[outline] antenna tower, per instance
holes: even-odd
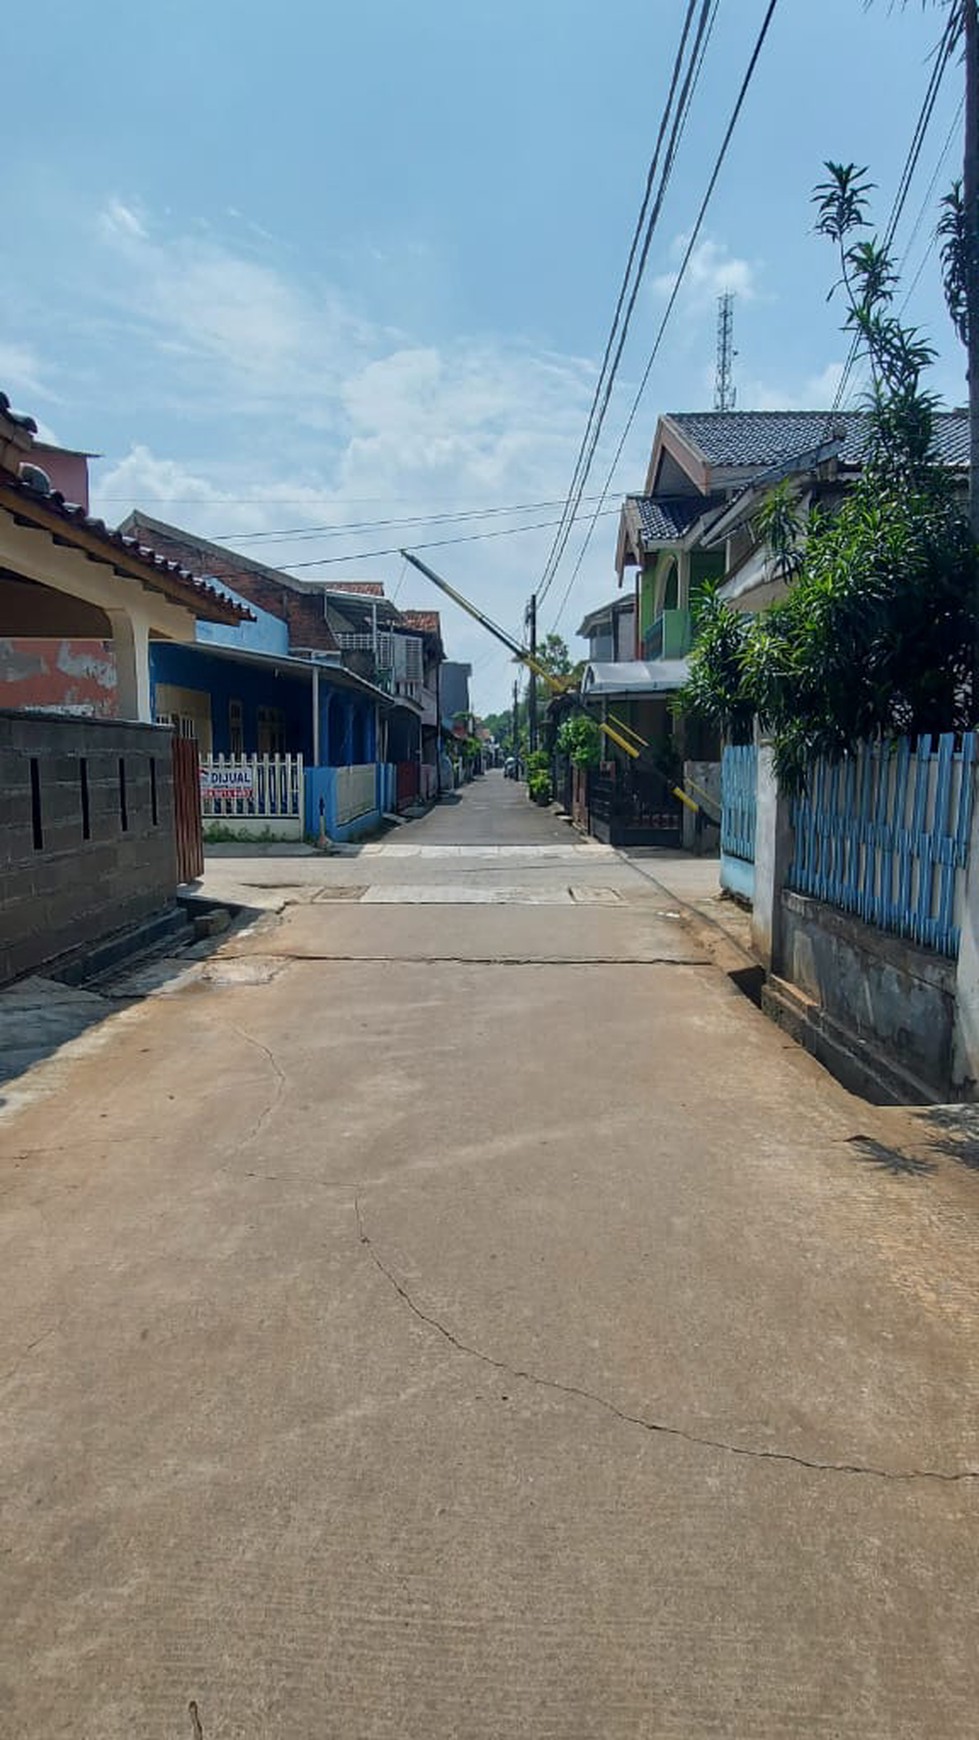
[[[729,292],[718,296],[717,353],[714,404],[715,410],[723,412],[735,410],[737,395],[733,380],[733,361],[736,354],[733,347],[733,315],[734,293]]]

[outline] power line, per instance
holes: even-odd
[[[249,533],[213,533],[215,540],[234,539],[235,543],[285,540],[304,541],[359,532],[422,525],[432,525],[490,518],[560,507],[563,499],[553,499],[527,503],[404,517],[319,525],[310,525]],[[598,498],[593,495],[585,499],[592,501]]]
[[[890,249],[903,212],[934,110],[943,76],[957,39],[959,26],[958,8],[952,8],[937,47],[935,60],[898,184],[884,237],[884,249]],[[853,333],[848,353],[829,415],[833,417],[840,409],[861,346],[861,337],[858,331]]]
[[[596,507],[552,627],[556,629],[565,609],[588,548],[625,444],[633,424],[699,236],[775,12],[778,0],[769,1],[704,195],[649,357],[631,407]]]
[[[486,532],[469,534],[454,538],[437,540],[415,545],[413,549],[429,549],[470,542],[516,535],[528,532],[553,528],[558,522],[551,520],[518,527],[506,528]],[[284,571],[350,563],[367,559],[401,553],[401,546],[388,547],[388,548],[281,565]],[[617,512],[617,509],[605,510],[606,515]]]
[[[671,176],[690,105],[698,83],[719,0],[702,0],[689,62],[683,71],[688,40],[697,0],[689,0],[640,209],[600,371],[562,515],[538,587],[538,600],[544,600],[563,556],[591,468],[623,351],[652,241]],[[661,171],[660,157],[668,130],[669,137]],[[657,173],[660,181],[653,199]]]

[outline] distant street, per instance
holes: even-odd
[[[595,1740],[972,1740],[977,1728],[976,1567],[979,1557],[978,1174],[952,1133],[937,1148],[920,1119],[854,1101],[739,994],[654,880],[528,803],[524,788],[494,773],[358,854],[214,855],[207,886],[266,910],[190,976],[116,1016],[3,1092],[0,1114],[0,1734],[20,1740]]]

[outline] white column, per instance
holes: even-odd
[[[792,856],[793,846],[789,800],[779,791],[773,768],[773,752],[769,744],[761,744],[758,749],[757,766],[757,801],[753,903],[751,929],[753,950],[766,971],[778,973],[781,966],[780,945],[781,896]]]
[[[149,647],[149,626],[145,618],[127,611],[109,608],[107,612],[111,624],[117,670],[117,703],[119,718],[152,722],[150,694]]]

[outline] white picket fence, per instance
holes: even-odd
[[[222,826],[237,833],[259,835],[267,831],[280,837],[301,839],[303,834],[303,759],[302,755],[258,756],[203,756],[200,765],[202,817],[206,834],[209,827]]]

